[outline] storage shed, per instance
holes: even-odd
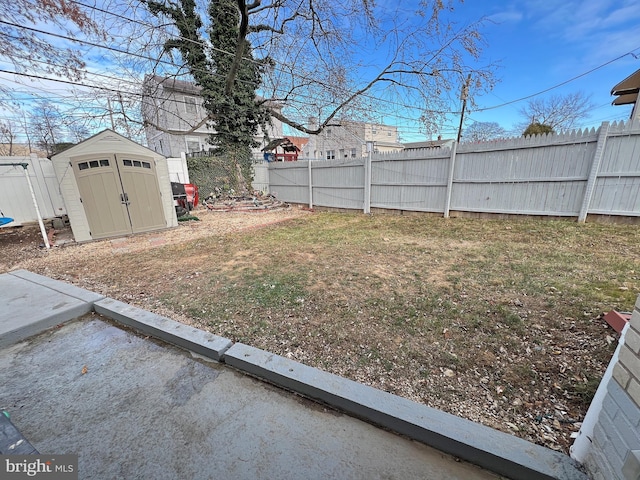
[[[81,242],[145,232],[177,226],[177,222],[166,158],[108,129],[52,157],[52,161],[75,240]]]

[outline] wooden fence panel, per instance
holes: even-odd
[[[622,123],[612,125],[608,137],[589,212],[594,214],[640,216],[640,122],[636,121],[626,125]]]
[[[493,149],[474,149],[472,145],[461,145],[456,158],[451,206],[451,210],[494,213],[573,216],[579,213],[597,138],[595,134],[582,135],[576,134],[513,139],[502,142],[492,142]]]
[[[372,162],[371,206],[378,208],[436,212],[443,212],[446,193],[449,157],[447,156],[419,158],[412,158],[413,155],[397,155]]]
[[[307,162],[291,162],[273,163],[269,164],[269,191],[280,200],[287,202],[304,204],[309,202],[308,185],[308,171]]]
[[[66,210],[51,161],[46,158],[39,158],[34,155],[29,157],[0,157],[0,163],[26,163],[29,176],[42,218],[46,219],[66,215]],[[13,217],[14,221],[6,226],[14,226],[38,221],[35,209],[24,171],[23,166],[0,166],[0,208],[6,216]]]
[[[604,124],[598,131],[590,129],[557,135],[549,135],[470,144],[457,145],[455,149],[427,149],[373,155],[371,166],[371,183],[367,184],[365,158],[348,161],[313,161],[310,170],[308,162],[290,162],[300,165],[270,164],[270,187],[284,201],[340,208],[366,209],[368,205],[377,208],[437,212],[459,211],[532,215],[575,216],[582,220],[587,213],[640,216],[640,122],[622,123]],[[364,198],[369,190],[371,198]]]
[[[347,161],[339,160],[316,162],[312,163],[312,172],[313,204],[320,206],[350,209],[362,209],[364,204],[364,159],[359,159]]]

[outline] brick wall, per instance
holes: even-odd
[[[618,359],[614,365],[612,378],[608,382],[601,410],[593,430],[592,443],[584,463],[587,470],[594,480],[636,480],[640,472],[636,467],[637,463],[633,452],[640,452],[640,295],[625,333],[624,342],[621,346]]]

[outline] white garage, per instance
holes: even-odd
[[[76,243],[144,232],[178,226],[166,158],[110,130],[106,130],[51,158]]]

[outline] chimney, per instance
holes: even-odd
[[[437,140],[440,141],[442,140],[442,135],[438,135]]]

